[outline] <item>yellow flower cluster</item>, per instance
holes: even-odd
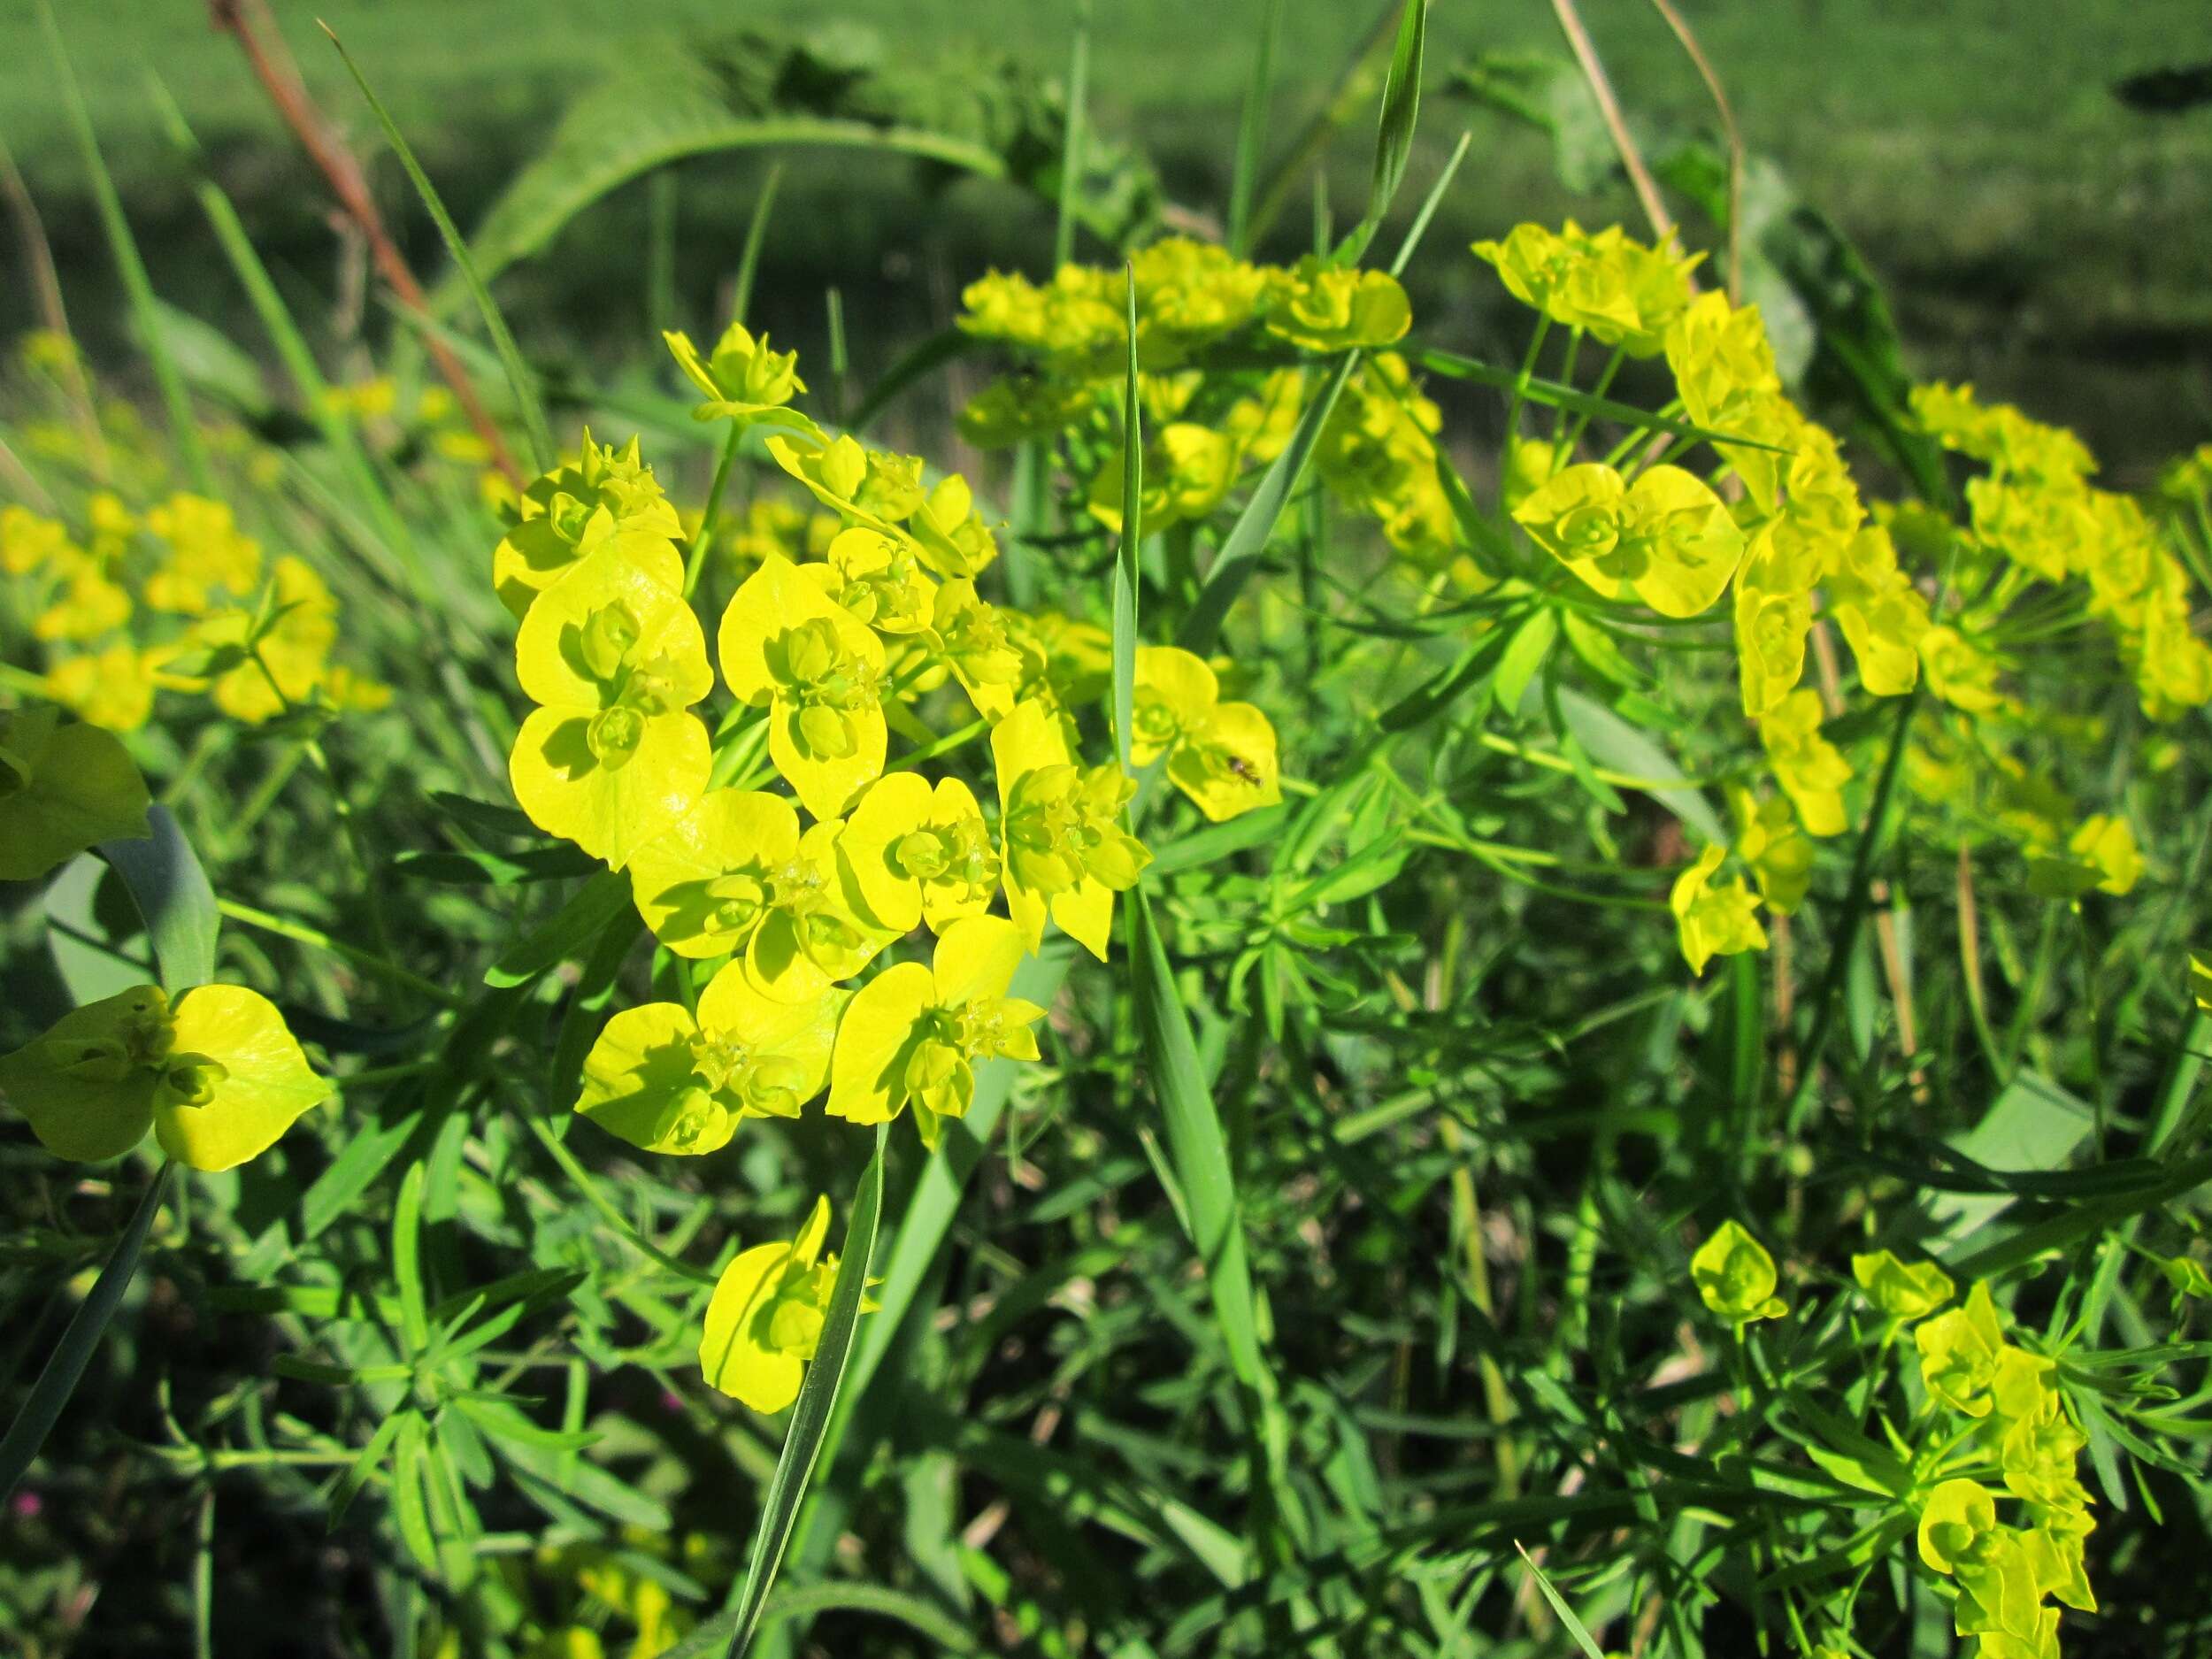
[[[2085,1570],[2085,1542],[2095,1524],[2076,1465],[2087,1440],[2057,1382],[2055,1362],[2009,1342],[1986,1283],[1974,1284],[1962,1306],[1926,1317],[1950,1298],[1953,1286],[1932,1264],[1917,1264],[1923,1283],[1907,1283],[1901,1264],[1886,1254],[1854,1258],[1855,1273],[1872,1301],[1900,1325],[1913,1325],[1922,1382],[1932,1402],[1949,1418],[1945,1440],[1955,1448],[1950,1465],[1971,1464],[1978,1472],[1940,1479],[1921,1501],[1917,1534],[1921,1560],[1958,1586],[1954,1621],[1958,1634],[1977,1636],[1984,1659],[2056,1659],[2060,1611],[2046,1601],[2092,1613],[2098,1607]],[[2020,1505],[2019,1524],[2001,1523],[1996,1507],[2001,1498]],[[2001,1490],[1985,1484],[1993,1474]]]
[[[1135,780],[1080,757],[1076,715],[1110,680],[1108,637],[1095,626],[990,603],[976,588],[998,556],[997,534],[962,478],[926,479],[922,461],[825,434],[782,403],[803,387],[794,362],[733,328],[708,358],[674,335],[671,351],[703,393],[700,418],[774,427],[767,451],[822,511],[756,507],[743,520],[745,574],[709,635],[687,594],[681,521],[633,442],[618,449],[594,442],[521,492],[493,559],[493,582],[518,613],[517,678],[534,703],[510,757],[515,796],[534,823],[626,874],[640,916],[678,964],[717,964],[695,999],[626,1008],[610,1019],[586,1059],[576,1110],[641,1149],[696,1156],[724,1147],[749,1118],[794,1118],[826,1090],[828,1115],[872,1125],[910,1114],[929,1147],[972,1102],[977,1065],[995,1056],[1035,1061],[1041,1007],[1009,994],[1018,968],[1054,925],[1104,959],[1116,894],[1134,886],[1149,856],[1126,826]],[[710,1381],[763,1411],[790,1402],[835,1280],[824,1203],[795,1240],[745,1250],[726,1273],[709,1312],[703,1363]],[[1210,665],[1165,649],[1142,656],[1137,749],[1214,820],[1279,800],[1275,733],[1252,704],[1223,701]],[[890,760],[892,731],[935,753],[986,736],[997,787],[992,815],[964,780]],[[966,703],[969,726],[941,740],[923,721],[926,699],[943,688]],[[870,969],[918,927],[935,936],[929,957]],[[716,667],[734,706],[712,734],[695,709],[716,690]]]
[[[1403,357],[1388,349],[1411,326],[1404,288],[1388,273],[1337,267],[1310,256],[1291,267],[1256,265],[1188,238],[1169,238],[1134,255],[1128,270],[1068,265],[1046,284],[995,272],[967,288],[958,326],[967,334],[1012,347],[1024,357],[1019,372],[988,385],[961,413],[962,432],[980,448],[1094,432],[1104,438],[1086,486],[1089,511],[1110,528],[1118,526],[1125,460],[1110,430],[1128,349],[1125,303],[1133,280],[1138,363],[1143,373],[1148,434],[1142,469],[1144,524],[1152,531],[1204,520],[1224,504],[1246,472],[1279,456],[1315,381],[1306,368],[1265,366],[1265,354],[1365,352],[1316,443],[1315,467],[1333,497],[1377,520],[1392,546],[1425,570],[1446,572],[1466,588],[1486,586],[1486,576],[1463,551],[1462,534],[1437,471],[1438,410],[1419,390]],[[1234,357],[1231,344],[1258,349]]]
[[[1976,1282],[1956,1306],[1955,1282],[1939,1265],[1881,1250],[1854,1256],[1851,1273],[1860,1294],[1882,1317],[1886,1339],[1910,1330],[1925,1407],[1916,1415],[1917,1450],[1891,1429],[1900,1462],[1891,1487],[1907,1518],[1916,1517],[1918,1555],[1929,1570],[1954,1582],[1956,1632],[1977,1637],[1981,1659],[2057,1659],[2059,1604],[2087,1612],[2097,1609],[2085,1568],[2085,1541],[2095,1525],[2077,1463],[2087,1442],[2049,1358],[2010,1341],[1987,1283]],[[1742,1336],[1750,1325],[1787,1314],[1773,1257],[1751,1233],[1732,1219],[1716,1230],[1691,1258],[1691,1278],[1705,1306]],[[2000,1502],[2019,1506],[2016,1524],[2000,1521]]]
[[[1570,222],[1558,233],[1531,224],[1475,248],[1512,294],[1554,324],[1614,348],[1601,389],[1625,357],[1663,357],[1678,396],[1668,410],[1708,433],[1720,468],[1702,476],[1652,453],[1624,469],[1622,454],[1590,463],[1552,443],[1512,441],[1503,495],[1513,521],[1593,593],[1681,619],[1703,614],[1733,584],[1732,621],[1744,710],[1755,721],[1781,798],[1765,802],[1739,787],[1735,852],[1760,885],[1717,879],[1731,849],[1712,847],[1677,881],[1671,899],[1685,956],[1698,972],[1712,956],[1763,947],[1759,902],[1787,915],[1804,895],[1816,839],[1843,833],[1851,763],[1823,733],[1823,694],[1802,684],[1816,618],[1832,618],[1856,658],[1858,689],[1875,697],[1901,696],[1920,681],[1963,723],[2025,714],[2001,683],[2007,664],[1994,646],[2005,611],[2031,581],[2085,583],[2089,613],[2104,618],[2154,718],[2212,702],[2212,650],[2192,631],[2187,568],[2136,501],[2088,485],[2094,461],[2077,437],[1946,386],[1918,388],[1913,412],[1944,445],[1987,466],[1966,488],[1970,526],[1958,531],[1927,509],[1866,504],[1833,437],[1786,397],[1758,308],[1691,289],[1693,259],[1641,245],[1613,228],[1592,235]],[[2031,861],[2032,886],[2055,896],[2129,890],[2141,868],[2127,822],[2101,816],[2075,824],[2062,797],[2048,810],[2011,811],[2008,827]],[[1947,614],[1932,614],[1933,580],[1916,581],[1901,557],[1901,543],[1950,562]],[[1915,750],[1915,786],[1937,797],[1944,766],[1924,741]],[[2185,463],[2165,480],[2170,501],[2192,500],[2200,475]],[[2018,764],[1994,750],[1988,730],[1961,730],[2002,772]]]
[[[1969,625],[1991,626],[2032,582],[2085,585],[2090,613],[2104,619],[2138,687],[2145,714],[2165,721],[2212,701],[2212,650],[2190,627],[2191,585],[2187,567],[2162,536],[2158,523],[2132,498],[2091,486],[2094,458],[2074,434],[2035,422],[2010,405],[1984,406],[1968,386],[1916,388],[1912,409],[1923,426],[1946,447],[1985,465],[1987,470],[1968,482],[1970,578],[1979,585],[1963,609]]]
[[[0,509],[0,571],[12,578],[35,637],[52,653],[43,685],[48,695],[92,724],[123,733],[145,725],[159,692],[205,693],[222,714],[257,725],[300,706],[369,711],[388,704],[390,689],[330,660],[337,640],[337,601],[314,566],[290,554],[267,560],[260,542],[242,531],[227,504],[186,492],[173,495],[137,515],[111,492],[101,491],[86,503],[81,535],[71,525],[13,505]]]

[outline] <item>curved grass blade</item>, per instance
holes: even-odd
[[[1054,271],[1071,262],[1081,204],[1080,184],[1085,149],[1089,44],[1092,19],[1090,0],[1078,0],[1072,29],[1056,207],[1054,249]]]
[[[857,1582],[830,1581],[783,1591],[770,1600],[762,1617],[768,1621],[810,1617],[826,1612],[855,1612],[874,1614],[902,1623],[942,1652],[964,1656],[981,1651],[973,1635],[940,1608],[921,1598],[877,1585]],[[724,1612],[703,1622],[688,1635],[662,1654],[661,1659],[703,1659],[727,1640],[735,1628],[734,1615]]]
[[[166,806],[156,803],[148,810],[149,836],[104,842],[97,849],[126,883],[144,920],[164,987],[173,995],[213,979],[220,919],[216,900],[205,872]]]
[[[768,1594],[783,1559],[827,1432],[850,1359],[881,1210],[887,1126],[878,1126],[875,1148],[853,1200],[838,1274],[815,1354],[802,1385],[780,1459],[771,1479],[742,1588],[731,1611],[733,1624],[726,1659],[742,1659],[765,1609]]]
[[[154,375],[168,418],[172,437],[196,489],[208,495],[217,493],[181,374],[169,349],[151,280],[99,147],[95,128],[54,15],[51,0],[40,0],[39,12],[56,75],[88,177],[99,217],[130,306],[135,333]]]
[[[0,1446],[0,1502],[11,1495],[47,1439],[81,1379],[139,1263],[147,1235],[174,1178],[174,1165],[165,1161],[154,1175],[109,1261],[68,1325]]]
[[[1137,349],[1137,323],[1133,267],[1128,268],[1126,279],[1126,364],[1123,422],[1123,470],[1122,520],[1112,579],[1111,667],[1114,727],[1118,759],[1122,772],[1128,773],[1132,765],[1134,656],[1137,640],[1137,587],[1141,533],[1142,439]]]
[[[1231,606],[1254,572],[1326,421],[1358,361],[1358,352],[1345,355],[1315,401],[1306,409],[1285,449],[1269,468],[1218,550],[1200,592],[1179,633],[1178,644],[1202,657],[1211,653]]]
[[[1369,204],[1361,222],[1339,251],[1339,264],[1356,263],[1379,227],[1404,177],[1417,119],[1425,50],[1426,0],[1404,0],[1381,101]]]
[[[440,233],[478,308],[504,370],[531,446],[534,465],[540,472],[554,466],[557,456],[534,380],[524,364],[511,333],[472,259],[469,248],[402,133],[335,33],[324,23],[323,27],[370,106]]]

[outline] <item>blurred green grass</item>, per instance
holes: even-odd
[[[1927,373],[1971,376],[2083,424],[2122,466],[2202,437],[2212,398],[2212,107],[2159,116],[2128,109],[2110,90],[2124,77],[2206,54],[2212,35],[2203,0],[1712,0],[1687,10],[1731,93],[1747,138],[1858,239],[1893,292]],[[367,116],[313,24],[321,16],[349,42],[466,221],[529,153],[567,97],[598,78],[618,53],[648,40],[739,27],[805,28],[849,19],[875,28],[887,54],[992,51],[1056,74],[1075,12],[1071,0],[660,1],[613,14],[576,0],[273,0],[312,88],[369,152]],[[197,234],[144,82],[157,69],[211,150],[253,227],[312,285],[328,276],[319,193],[229,42],[191,0],[73,0],[62,22],[127,199],[148,232],[165,289],[191,306],[203,261],[165,242]],[[899,165],[840,159],[797,167],[772,244],[769,304],[809,327],[825,281],[887,283],[861,316],[891,334],[941,315],[946,288],[989,260],[1040,258],[1040,217],[1030,204],[967,188],[925,210]],[[1175,198],[1211,210],[1222,200],[1259,0],[1108,0],[1095,8],[1093,94],[1097,120],[1158,159]],[[0,31],[22,48],[0,61],[0,127],[50,219],[64,271],[98,294],[100,255],[29,0],[0,0]],[[1633,211],[1628,201],[1575,204],[1552,180],[1540,140],[1439,98],[1425,127],[1433,147],[1472,118],[1479,147],[1440,228],[1439,245],[1520,216]],[[1711,119],[1703,89],[1646,0],[1586,0],[1584,10],[1626,105],[1642,119],[1703,128]],[[643,207],[633,190],[567,239],[537,281],[566,321],[636,318],[607,298],[636,292]],[[1379,0],[1290,0],[1284,7],[1272,129],[1278,149],[1371,23]],[[757,166],[725,160],[685,170],[686,286],[701,306],[734,250]],[[1484,49],[1560,50],[1548,4],[1439,2],[1431,25],[1432,75]],[[1345,200],[1356,199],[1368,136],[1355,129],[1337,147]],[[7,283],[0,324],[23,326],[28,299]],[[1477,296],[1471,279],[1426,296],[1432,303]]]

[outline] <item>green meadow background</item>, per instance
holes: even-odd
[[[1723,74],[1748,143],[1848,231],[1889,286],[1920,371],[1976,381],[2085,428],[2123,483],[2203,434],[2212,393],[2212,104],[2160,112],[2130,105],[2113,88],[2144,73],[2212,59],[2212,6],[2193,0],[1686,0],[1682,6]],[[979,63],[1003,54],[1047,76],[1062,73],[1073,0],[657,0],[620,7],[575,0],[273,0],[311,88],[355,137],[422,269],[438,268],[438,250],[314,19],[337,29],[391,105],[466,225],[541,141],[564,104],[634,50],[744,29],[849,31],[845,48],[902,65]],[[157,73],[201,138],[284,280],[327,296],[340,279],[322,192],[226,38],[195,0],[66,0],[57,9],[164,296],[221,323],[239,303],[179,178],[148,77]],[[789,163],[764,270],[758,315],[792,344],[819,345],[826,284],[843,285],[856,369],[862,376],[948,319],[961,283],[992,261],[1036,269],[1048,259],[1049,215],[1018,191],[975,181],[925,191],[911,163],[842,153]],[[1096,0],[1091,99],[1098,127],[1152,157],[1173,201],[1211,207],[1223,199],[1259,0]],[[1520,217],[1635,218],[1626,196],[1573,198],[1555,181],[1541,136],[1448,93],[1450,68],[1483,50],[1562,50],[1546,0],[1440,0],[1433,12],[1424,146],[1439,154],[1468,125],[1477,144],[1433,246],[1490,233]],[[97,341],[122,315],[28,0],[0,0],[0,126],[44,212],[80,324]],[[534,265],[507,278],[534,303],[515,308],[568,350],[611,363],[634,352],[648,317],[641,271],[647,192],[640,184],[605,202]],[[766,162],[742,156],[705,158],[680,169],[679,319],[706,327]],[[1646,122],[1709,131],[1710,104],[1646,0],[1586,0],[1585,12],[1628,107]],[[1271,128],[1277,150],[1318,104],[1380,0],[1286,0]],[[1471,261],[1430,260],[1424,328],[1455,306],[1476,343],[1491,329],[1497,298]],[[1363,114],[1335,145],[1340,201],[1357,201],[1371,142]],[[0,288],[0,325],[27,326],[30,300],[13,274]],[[1302,201],[1277,231],[1279,255],[1311,234]]]

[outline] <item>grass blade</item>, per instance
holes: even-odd
[[[217,493],[183,380],[168,347],[151,280],[100,150],[89,112],[69,58],[50,0],[40,0],[39,12],[58,81],[87,170],[101,222],[130,306],[135,332],[154,375],[169,420],[173,438],[196,488],[206,495]]]
[[[1141,536],[1142,438],[1136,343],[1137,324],[1133,267],[1128,269],[1126,292],[1126,373],[1123,417],[1123,466],[1122,518],[1112,580],[1112,686],[1114,729],[1120,767],[1125,774],[1132,767],[1134,657],[1138,631],[1137,588]]]
[[[1358,353],[1345,355],[1317,399],[1306,409],[1285,449],[1270,467],[1218,550],[1179,634],[1178,643],[1202,657],[1213,650],[1230,608],[1256,568],[1323,428],[1358,361]]]
[[[1346,264],[1356,261],[1380,225],[1404,177],[1417,119],[1425,45],[1427,0],[1406,0],[1400,19],[1381,101],[1369,204],[1360,226],[1351,235]]]
[[[1281,7],[1280,0],[1267,0],[1257,29],[1252,74],[1240,116],[1228,214],[1227,242],[1230,251],[1240,258],[1249,256],[1251,212],[1264,144],[1268,107]]]
[[[169,1191],[175,1166],[165,1161],[154,1175],[109,1261],[67,1325],[0,1446],[0,1501],[11,1495],[42,1446],[78,1384],[137,1266],[152,1222]]]
[[[1080,184],[1086,134],[1086,106],[1091,13],[1091,0],[1078,0],[1071,42],[1054,245],[1054,270],[1071,261],[1080,205]]]
[[[1171,1155],[1188,1205],[1192,1229],[1233,1368],[1241,1382],[1261,1398],[1273,1398],[1274,1385],[1263,1356],[1240,1217],[1224,1130],[1198,1058],[1195,1042],[1144,891],[1140,887],[1127,896],[1129,968],[1141,1041],[1164,1118]]]
[[[1588,1659],[1606,1659],[1603,1651],[1526,1550],[1517,1542],[1515,1546],[1544,1598]]]
[[[557,458],[534,379],[525,365],[510,328],[472,261],[467,244],[402,133],[335,33],[322,26],[370,106],[440,233],[475,302],[504,370],[530,443],[534,465],[541,472],[550,470]]]
[[[852,1355],[863,1295],[880,1216],[887,1126],[878,1126],[875,1148],[853,1201],[837,1279],[813,1359],[807,1371],[787,1432],[785,1444],[769,1486],[743,1586],[733,1607],[728,1659],[742,1659],[762,1616],[769,1591],[784,1558],[816,1463],[827,1437],[837,1400]]]

